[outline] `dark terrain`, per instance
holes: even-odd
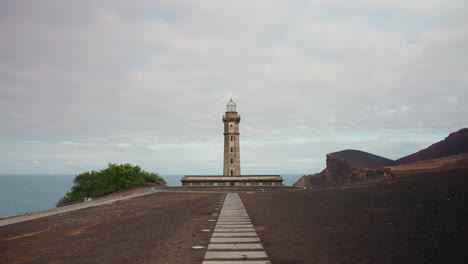
[[[265,188],[235,189],[241,192],[242,199],[272,263],[292,264],[307,263],[468,263],[468,258],[465,250],[468,246],[468,193],[467,168],[442,172],[417,174],[389,180],[362,182],[343,187],[326,188],[301,191],[284,188],[282,192],[271,192]],[[191,250],[194,245],[207,246],[212,234],[199,231],[206,228],[213,229],[215,223],[207,221],[216,210],[217,204],[224,197],[224,193],[155,193],[110,204],[0,227],[0,245],[1,263],[202,263],[205,250]]]
[[[201,229],[214,227],[214,223],[207,221],[213,212],[216,204],[224,194],[191,194],[155,193],[106,205],[79,210],[67,213],[0,227],[0,263],[201,263],[205,252],[190,249],[195,245],[207,245],[212,234],[200,232]]]
[[[242,193],[241,197],[263,243],[272,263],[373,263],[468,263],[468,255],[466,251],[468,247],[468,169],[447,171],[442,173],[422,174],[385,181],[360,183],[349,186],[303,192],[265,193]]]

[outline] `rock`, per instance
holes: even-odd
[[[302,176],[293,186],[322,187],[326,187],[339,186],[368,180],[385,179],[393,178],[394,176],[389,168],[379,168],[375,169],[361,168],[352,164],[348,161],[334,154],[327,154],[326,167],[322,172],[312,175]]]

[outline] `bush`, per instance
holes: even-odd
[[[91,197],[93,198],[102,196],[122,189],[126,189],[135,186],[141,185],[146,182],[150,182],[162,184],[166,184],[166,181],[156,173],[152,173],[144,171],[138,166],[134,166],[130,164],[123,164],[121,165],[108,163],[108,168],[98,171],[87,172],[77,175],[74,180],[74,186],[72,186],[71,191],[66,193],[66,195],[57,203],[60,205],[79,201],[83,201],[85,197]]]
[[[144,171],[142,171],[142,174],[144,178],[145,182],[150,182],[157,183],[165,185],[166,183],[166,181],[156,173],[151,173]]]

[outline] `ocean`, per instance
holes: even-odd
[[[60,200],[73,185],[75,174],[54,174],[50,175],[34,174],[0,174],[0,218],[3,218],[20,215],[30,212],[47,209],[55,207],[56,203]],[[173,186],[181,186],[180,178],[184,175],[160,175],[166,180],[168,185]],[[283,184],[289,186],[296,182],[303,174],[283,174],[284,181]]]

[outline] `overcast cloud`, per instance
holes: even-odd
[[[139,164],[145,170],[168,174],[222,174],[223,128],[221,119],[230,96],[234,99],[241,117],[241,165],[243,174],[315,173],[325,168],[325,154],[349,148],[358,149],[394,159],[413,153],[468,125],[468,7],[464,0],[416,1],[399,0],[379,1],[173,1],[0,1],[0,173],[76,173],[104,168],[108,162]]]

